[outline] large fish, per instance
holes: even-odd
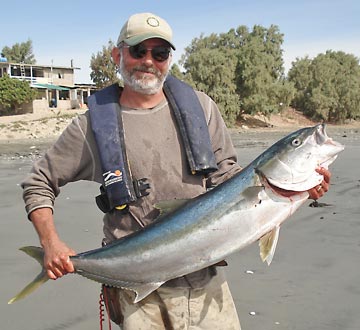
[[[277,242],[281,223],[297,210],[309,197],[307,190],[321,183],[324,178],[315,170],[320,167],[328,167],[344,147],[327,136],[324,124],[312,127],[304,128],[292,133],[280,140],[260,155],[244,169],[229,180],[197,198],[185,202],[173,210],[168,210],[153,223],[142,230],[116,241],[105,247],[78,254],[71,257],[76,273],[104,284],[134,291],[134,302],[138,302],[167,281],[217,263],[229,255],[260,239],[260,254],[263,261],[271,262]],[[48,279],[45,269],[15,297],[8,302],[11,303],[27,295]],[[43,249],[36,247],[23,247],[22,250],[43,264]],[[282,196],[275,187],[298,192],[289,197]]]

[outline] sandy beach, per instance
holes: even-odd
[[[227,275],[233,294],[243,330],[326,330],[360,330],[360,265],[359,261],[360,247],[360,169],[360,138],[359,129],[329,127],[328,135],[347,146],[332,166],[332,180],[331,189],[321,201],[329,206],[318,208],[309,207],[310,200],[293,216],[284,223],[273,262],[270,267],[261,262],[257,243],[228,258]],[[38,273],[39,265],[17,249],[26,245],[38,245],[37,235],[26,218],[19,184],[26,175],[35,159],[41,156],[54,138],[46,137],[34,139],[14,139],[4,137],[0,143],[0,209],[2,221],[0,263],[0,309],[1,329],[14,330],[76,330],[99,329],[99,285],[77,275],[70,275],[55,282],[49,282],[25,299],[13,305],[7,305],[7,301]],[[102,215],[95,205],[94,198],[98,193],[98,184],[81,182],[64,187],[56,203],[55,217],[61,237],[79,253],[99,246],[102,238]],[[239,163],[244,166],[273,143],[293,129],[264,129],[232,130],[232,137],[239,156]]]

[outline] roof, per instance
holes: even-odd
[[[19,66],[30,67],[45,68],[62,69],[66,69],[79,70],[82,68],[71,66],[64,66],[48,65],[30,64],[21,63],[9,62],[5,62],[1,61],[0,63],[2,66],[5,65]]]
[[[50,89],[64,91],[70,90],[70,88],[68,88],[56,85],[50,84],[45,84],[34,83],[30,85],[32,86],[31,87],[43,89]]]

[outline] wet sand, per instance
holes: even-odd
[[[303,206],[298,212],[284,223],[273,262],[270,267],[261,262],[257,243],[228,258],[227,275],[239,314],[243,330],[278,330],[339,329],[360,330],[359,308],[360,304],[360,216],[360,135],[358,130],[328,129],[329,135],[347,147],[331,167],[333,175],[331,189],[321,201],[331,205],[319,208],[308,207],[311,201]],[[29,170],[33,159],[40,157],[48,142],[43,143],[22,141],[18,143],[0,145],[0,208],[2,227],[0,234],[1,247],[0,256],[0,309],[1,329],[14,330],[54,330],[67,329],[78,330],[99,329],[99,284],[93,282],[76,275],[70,275],[58,281],[47,283],[26,299],[12,305],[7,305],[7,301],[39,272],[38,264],[17,249],[25,245],[38,245],[37,236],[32,226],[26,219],[19,184]],[[93,199],[98,193],[97,184],[82,182],[65,186],[56,202],[55,218],[61,237],[78,252],[98,247],[102,237],[101,213],[94,204]],[[243,131],[239,134],[233,134],[233,139],[239,155],[239,163],[245,165],[286,132],[259,131]]]

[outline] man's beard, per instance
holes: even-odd
[[[130,71],[126,70],[124,63],[122,55],[120,58],[120,64],[119,71],[121,75],[125,85],[127,85],[135,91],[143,94],[152,95],[157,93],[162,87],[168,73],[168,71],[163,74],[158,70],[153,67],[149,67],[142,65],[136,66]],[[140,78],[135,78],[134,73],[140,74],[140,77],[142,72],[148,73],[152,73],[154,76],[151,78],[145,75]]]

